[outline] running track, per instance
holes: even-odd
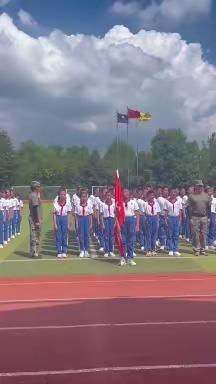
[[[0,384],[64,384],[68,383],[83,384],[112,383],[183,384],[216,383],[216,275],[202,274],[169,274],[168,276],[138,275],[87,277],[77,277],[6,280],[0,279]]]

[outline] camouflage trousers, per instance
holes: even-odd
[[[34,222],[30,216],[29,218],[30,238],[30,255],[33,256],[38,255],[40,250],[40,243],[41,231],[41,227],[36,226]]]
[[[204,251],[205,249],[207,236],[208,226],[208,218],[206,217],[192,217],[192,243],[194,251],[198,252],[200,251]]]

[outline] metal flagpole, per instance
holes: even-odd
[[[130,183],[130,177],[129,162],[129,118],[127,121],[126,133],[127,141],[127,185],[129,189]]]

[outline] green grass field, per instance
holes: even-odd
[[[70,241],[69,258],[65,260],[56,260],[56,251],[52,228],[51,208],[49,204],[44,204],[44,217],[42,243],[41,254],[42,258],[34,260],[29,258],[29,233],[27,217],[28,213],[25,208],[22,226],[22,234],[10,243],[0,251],[0,277],[30,276],[70,275],[77,274],[126,274],[131,273],[135,274],[144,273],[157,273],[166,274],[176,272],[216,272],[216,253],[212,253],[207,257],[195,257],[193,256],[191,247],[182,243],[181,250],[182,256],[179,258],[170,258],[164,253],[155,258],[139,258],[143,255],[137,253],[137,267],[132,267],[126,266],[121,269],[118,265],[119,259],[104,259],[96,250],[95,246],[92,244],[91,252],[93,259],[78,259],[78,246],[73,235],[71,235]]]

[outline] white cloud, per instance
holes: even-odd
[[[147,27],[155,27],[162,24],[169,23],[174,24],[188,21],[195,18],[208,15],[210,11],[212,3],[212,0],[163,0],[159,3],[153,0],[151,2],[148,6],[144,7],[141,2],[135,1],[127,1],[118,0],[112,5],[111,10],[113,13],[124,16],[131,16],[136,17],[138,21],[142,26]]]
[[[11,0],[0,0],[0,7],[3,7],[7,5],[10,1]]]
[[[20,22],[23,26],[29,27],[36,26],[37,24],[37,23],[33,18],[30,13],[29,13],[26,11],[22,9],[20,9],[18,13],[18,17]]]
[[[153,113],[153,121],[137,129],[131,121],[130,139],[134,144],[138,142],[145,147],[158,128],[182,128],[190,138],[205,139],[216,125],[215,101],[216,97],[216,67],[203,60],[201,46],[197,44],[187,44],[179,34],[142,30],[136,34],[131,33],[128,29],[122,26],[115,26],[102,38],[83,35],[66,35],[60,31],[54,31],[47,37],[33,38],[16,27],[9,16],[2,14],[0,20],[0,125],[8,130],[16,142],[31,139],[41,143],[60,144],[68,145],[75,144],[85,144],[91,146],[107,146],[115,136],[115,114],[117,109],[123,113],[128,106]],[[121,134],[125,138],[125,130],[122,125]]]

